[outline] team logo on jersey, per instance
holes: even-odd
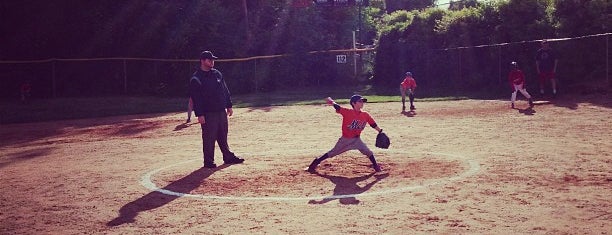
[[[347,124],[348,129],[353,130],[363,130],[365,128],[366,124],[366,122],[359,122],[359,120],[353,120],[348,126]]]

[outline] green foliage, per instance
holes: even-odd
[[[403,10],[409,11],[414,10],[419,10],[428,8],[433,6],[434,4],[434,0],[386,0],[385,3],[387,13],[392,13],[396,11]]]
[[[608,0],[575,1],[573,0],[556,0],[553,5],[555,10],[552,15],[553,18],[558,28],[559,36],[563,36],[568,37],[586,35],[612,31],[612,3]]]
[[[590,1],[559,0],[555,1],[543,0],[526,1],[522,0],[480,2],[458,1],[449,11],[398,11],[382,16],[383,20],[377,26],[380,33],[373,81],[377,84],[391,86],[395,86],[405,70],[413,71],[423,90],[467,91],[485,88],[491,92],[505,91],[505,76],[510,61],[519,61],[529,78],[533,72],[533,56],[539,44],[518,43],[505,44],[501,46],[485,46],[490,44],[539,40],[545,38],[576,36],[608,32],[611,24],[608,13],[612,3],[604,0]],[[568,41],[553,44],[560,57],[560,78],[566,83],[579,82],[587,73],[589,79],[601,78],[605,65],[602,61],[605,56],[601,52],[603,38],[586,41]]]
[[[412,24],[412,20],[414,16],[413,13],[403,10],[395,11],[390,14],[384,15],[382,19],[382,26],[379,30],[381,36],[386,36],[396,33],[394,34],[400,33],[404,31]]]
[[[610,11],[612,4],[609,0],[535,0],[455,1],[451,11],[432,7],[433,0],[402,0],[372,1],[370,7],[293,7],[291,1],[281,0],[240,1],[236,0],[182,1],[160,0],[138,1],[73,1],[69,0],[37,1],[0,1],[0,31],[7,36],[0,46],[0,60],[18,60],[60,58],[138,57],[159,58],[195,59],[201,50],[209,49],[222,58],[241,58],[253,56],[287,54],[293,56],[244,62],[217,63],[235,92],[271,91],[296,85],[311,86],[358,83],[364,80],[361,76],[375,75],[370,81],[378,85],[395,86],[406,69],[414,72],[425,87],[438,90],[442,89],[457,90],[458,86],[499,86],[500,68],[512,59],[524,63],[526,72],[532,72],[533,54],[538,44],[508,45],[498,48],[460,49],[441,49],[502,43],[539,40],[543,38],[572,37],[611,31]],[[190,62],[170,62],[128,61],[124,75],[122,61],[80,62],[1,65],[0,86],[2,97],[14,97],[17,84],[24,79],[33,79],[37,97],[52,97],[51,87],[55,86],[59,97],[123,94],[124,76],[130,78],[126,85],[128,94],[143,95],[185,96],[186,80],[196,65]],[[599,62],[604,41],[556,44],[554,48],[563,51],[561,68],[572,67],[566,74],[573,79],[584,74],[594,78],[604,73]],[[360,28],[358,43],[377,46],[375,57],[356,78],[347,66],[335,64],[334,53],[312,55],[306,52],[352,47],[352,32]]]

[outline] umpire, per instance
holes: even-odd
[[[203,51],[200,55],[200,66],[194,73],[189,84],[189,92],[193,102],[193,110],[201,126],[202,131],[204,168],[215,168],[214,158],[216,141],[223,155],[224,164],[238,164],[244,162],[244,159],[238,158],[230,149],[227,141],[228,129],[228,120],[227,116],[232,116],[233,112],[230,92],[220,71],[214,68],[214,61],[219,58],[215,56],[209,51]]]

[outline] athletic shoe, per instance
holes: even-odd
[[[529,106],[533,107],[534,105],[533,101],[534,100],[530,99],[529,99],[528,103],[529,101]]]
[[[377,172],[381,172],[382,171],[381,167],[377,164],[375,165],[373,165],[374,170]]]
[[[186,123],[189,123],[190,122],[190,118],[189,117],[186,121]]]
[[[417,109],[412,105],[411,104],[410,109],[411,111]]]
[[[316,168],[320,162],[317,158],[309,165],[309,167],[305,169],[307,172],[315,174],[314,173],[316,172]]]
[[[230,160],[224,160],[224,164],[240,164],[244,162],[244,159],[238,158],[239,157],[235,157]]]
[[[512,109],[516,108],[515,107],[514,103],[512,103],[511,106]]]
[[[217,166],[216,164],[212,163],[205,163],[204,166],[204,168],[216,168]]]

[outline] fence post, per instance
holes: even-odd
[[[502,67],[501,56],[502,52],[501,51],[501,46],[498,46],[498,75],[499,79],[498,80],[498,84],[502,84],[502,76],[501,65]]]
[[[254,82],[255,84],[255,93],[258,93],[259,88],[258,87],[258,81],[259,73],[257,71],[257,61],[259,60],[255,59],[254,62],[255,65],[253,66],[255,67],[254,70],[254,76],[253,76],[255,80]]]
[[[55,69],[56,60],[54,59],[52,59],[52,97],[55,98],[57,97],[56,88],[56,67]]]
[[[127,94],[127,78],[126,59],[123,59],[123,66],[124,88],[124,94]]]

